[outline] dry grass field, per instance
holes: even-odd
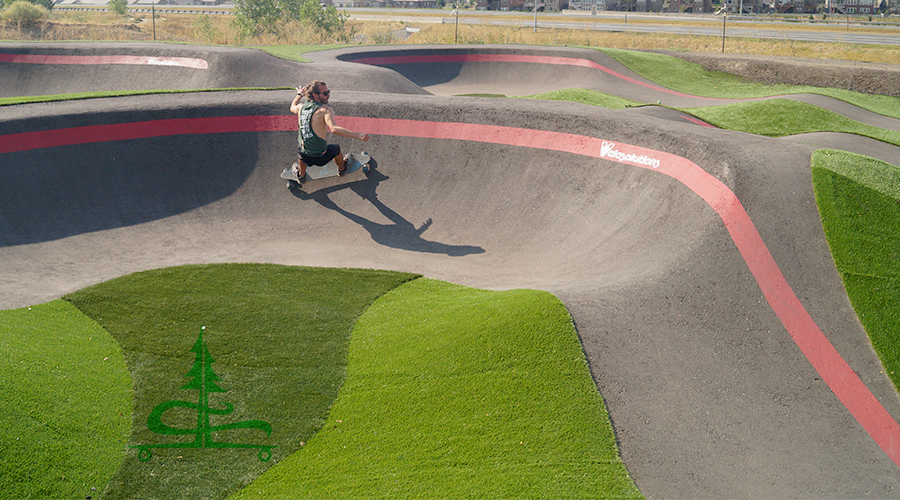
[[[596,46],[627,49],[722,53],[722,40],[718,37],[624,32],[601,32],[582,29],[539,29],[537,33],[530,27],[461,24],[458,29],[454,25],[426,22],[420,13],[410,12],[407,22],[347,20],[340,40],[335,36],[329,37],[297,22],[287,23],[275,34],[250,37],[242,36],[230,16],[199,14],[157,14],[155,23],[148,12],[126,18],[108,12],[54,12],[51,18],[34,26],[18,30],[14,24],[0,23],[0,40],[51,40],[158,41],[201,44],[266,45],[284,44],[311,45],[347,42],[365,44],[453,44],[526,44]],[[894,64],[900,64],[900,47],[897,46],[728,38],[725,45],[725,53],[819,58]],[[628,19],[628,25],[661,23],[684,24],[682,20],[642,20]],[[811,29],[810,25],[799,23],[783,23],[775,26],[780,30],[796,30]],[[695,25],[720,25],[717,17],[689,22]],[[418,28],[417,32],[406,38],[396,35],[406,28]],[[847,27],[815,25],[815,29],[845,31]],[[852,31],[861,32],[874,29],[853,26]],[[624,19],[603,19],[604,23],[624,22]],[[507,20],[530,17],[524,15],[503,17]],[[449,17],[449,12],[435,12],[432,17],[444,15]],[[477,16],[472,12],[464,12],[464,16]],[[583,19],[575,18],[572,22],[584,23]]]

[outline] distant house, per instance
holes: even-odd
[[[486,10],[509,11],[521,11],[524,7],[524,0],[478,0],[476,6],[476,10]]]
[[[558,12],[569,8],[569,0],[537,0],[538,4],[538,10],[546,12]],[[535,6],[535,0],[524,0],[523,10],[528,11],[533,11]]]
[[[607,1],[605,0],[570,0],[569,8],[573,10],[590,11],[594,9],[598,11],[606,10],[607,9],[606,5]]]
[[[622,10],[638,12],[663,12],[663,4],[662,0],[620,0],[618,6],[618,10]],[[676,2],[678,0],[672,0]]]
[[[394,8],[438,8],[438,0],[394,0],[390,2],[390,6]]]
[[[875,14],[880,4],[880,3],[873,0],[826,0],[825,6],[825,10],[833,13],[848,14]]]
[[[384,6],[383,3],[380,5],[375,5],[368,0],[326,0],[324,3],[327,5],[332,5],[338,9],[342,8],[363,7],[379,7]]]
[[[570,8],[578,10],[591,10],[595,8],[599,11],[654,12],[697,13],[704,13],[713,12],[712,0],[571,0]],[[744,0],[749,3],[754,0]]]
[[[779,13],[815,13],[818,9],[820,2],[819,0],[773,0],[771,7],[772,10]]]
[[[757,13],[766,12],[771,8],[770,3],[766,0],[726,0],[722,3],[725,8],[725,12],[738,14]],[[742,7],[743,11],[739,12]]]
[[[597,10],[621,11],[642,12],[663,12],[665,8],[663,0],[606,0],[602,3],[598,2]],[[669,0],[670,9],[673,3],[677,3],[678,0]],[[603,9],[600,8],[602,4]]]
[[[498,10],[506,12],[512,10],[523,10],[525,7],[525,0],[478,0],[478,3],[474,5],[476,10]]]
[[[670,0],[668,12],[685,13],[707,13],[713,11],[711,0]]]

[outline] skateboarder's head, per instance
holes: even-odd
[[[323,103],[327,103],[330,95],[330,93],[325,82],[316,80],[303,87],[302,94],[309,100]]]

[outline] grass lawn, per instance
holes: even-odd
[[[268,46],[262,46],[257,48],[273,56],[289,60],[306,63],[313,61],[303,56],[306,53],[318,51],[335,49],[350,46],[346,45],[270,45]]]
[[[2,363],[0,390],[5,427],[0,438],[4,459],[0,498],[226,498],[297,497],[324,498],[641,498],[621,461],[604,404],[592,379],[572,322],[562,303],[546,292],[527,291],[489,292],[393,272],[302,268],[276,265],[228,264],[183,266],[136,273],[84,289],[46,305],[0,312]],[[263,461],[255,449],[192,446],[204,423],[197,395],[207,393],[212,442],[273,447],[271,460]],[[145,462],[134,446],[180,444],[178,448],[154,448]],[[253,421],[270,424],[271,434],[259,428],[222,427]],[[161,407],[160,427],[148,418]],[[199,379],[215,390],[197,391]]]
[[[130,427],[131,380],[119,345],[96,323],[66,301],[57,300],[49,303],[18,309],[0,311],[0,458],[0,498],[9,499],[85,498],[98,496],[121,463]]]
[[[209,417],[213,426],[261,419],[272,426],[271,436],[258,429],[230,429],[212,434],[218,442],[275,445],[270,462],[260,461],[256,450],[184,448],[156,449],[149,461],[141,462],[135,449],[128,450],[121,468],[110,482],[103,498],[222,498],[238,489],[272,465],[300,448],[321,426],[344,378],[349,332],[358,317],[380,295],[416,275],[392,272],[312,269],[267,265],[213,265],[168,268],[129,275],[78,291],[65,297],[106,329],[121,346],[134,382],[134,398],[129,446],[193,441],[196,435],[163,435],[150,431],[148,417],[157,406],[168,401],[198,402],[198,391],[184,389],[196,357],[191,350],[205,325],[204,340],[213,360],[212,369],[223,392],[210,394],[209,407],[220,409],[231,403],[235,409],[230,414]],[[163,414],[163,422],[173,428],[198,429],[198,410],[174,408]]]
[[[420,279],[405,284],[381,297],[362,317],[352,332],[347,377],[325,426],[303,450],[280,463],[232,498],[242,499],[277,498],[635,498],[640,497],[616,452],[614,435],[601,398],[593,382],[573,324],[564,306],[549,293],[523,290],[496,292],[477,290],[434,280]]]
[[[812,93],[824,95],[839,99],[882,115],[900,118],[900,98],[887,96],[865,94],[841,89],[785,85],[773,85],[745,82],[740,76],[721,72],[708,71],[700,65],[662,54],[616,49],[601,48],[602,51],[633,71],[650,80],[667,88],[691,95],[733,99],[777,96],[787,94]]]
[[[896,386],[900,389],[900,295],[900,168],[871,158],[835,150],[821,150],[814,153],[812,170],[815,193],[825,232],[838,270],[841,275],[848,295],[888,374]]]
[[[589,89],[570,88],[572,89],[564,89],[533,95],[525,96],[508,96],[513,98],[544,100],[552,100],[574,102],[612,109],[624,109],[630,107],[644,105],[644,103]],[[501,94],[462,94],[459,96],[468,97],[483,97],[504,98],[509,97]]]
[[[828,110],[802,102],[784,99],[767,100],[697,108],[680,109],[720,128],[735,130],[772,137],[779,137],[796,134],[814,132],[843,132],[867,137],[900,146],[900,131],[888,130],[860,123]]]
[[[630,107],[643,105],[643,103],[597,91],[586,89],[564,89],[530,96],[524,96],[524,98],[535,99],[567,101],[603,107],[610,109],[624,109]]]
[[[770,99],[758,101],[692,108],[678,108],[679,110],[697,117],[720,128],[745,132],[772,137],[780,137],[796,134],[814,132],[840,132],[863,136],[900,146],[900,131],[888,130],[860,123],[823,108],[802,102],[786,99]],[[592,90],[572,88],[525,97],[530,98],[575,102],[603,107],[610,109],[622,109],[643,104],[638,102]],[[900,99],[896,99],[896,105],[900,108]]]

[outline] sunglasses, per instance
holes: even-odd
[[[320,95],[330,96],[331,91],[329,90],[328,90],[324,92],[315,92],[315,94]]]

